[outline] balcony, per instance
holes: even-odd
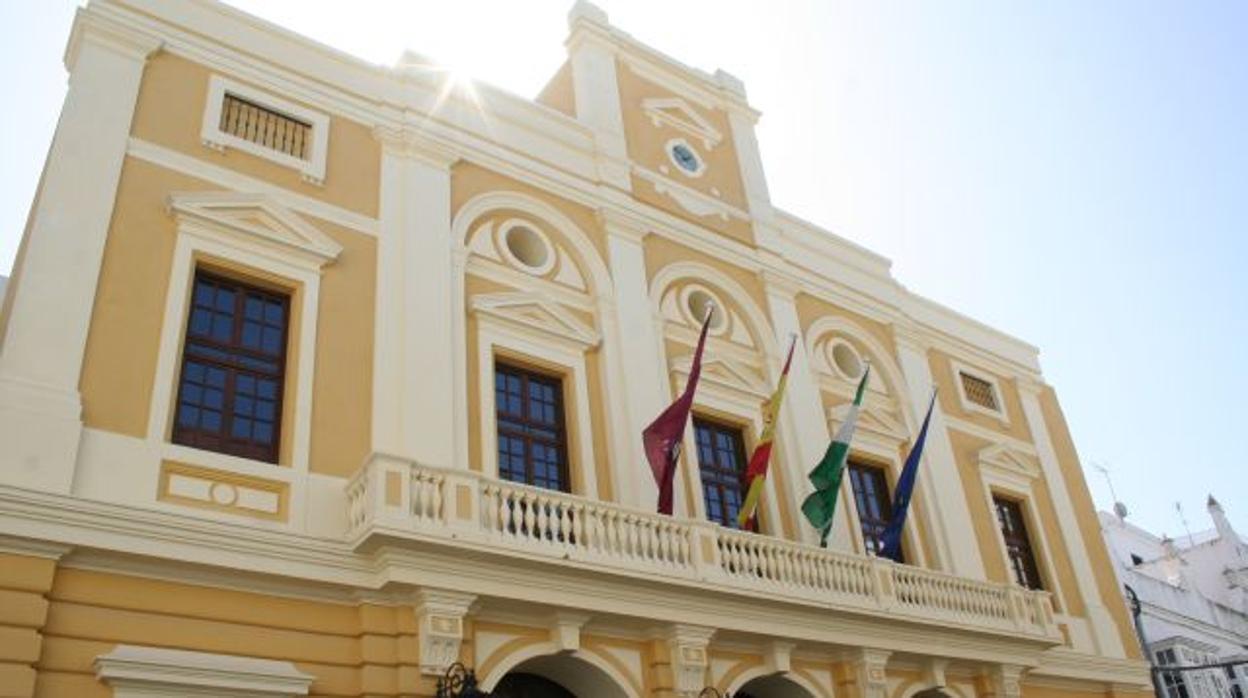
[[[646,577],[703,589],[855,613],[1028,639],[1053,646],[1062,643],[1049,594],[1012,585],[974,580],[877,558],[837,552],[756,534],[732,530],[707,522],[671,517],[553,491],[486,478],[475,472],[429,468],[386,457],[374,457],[348,484],[350,542],[358,550],[384,543],[424,541],[466,545],[493,555],[549,559],[551,565],[573,564],[603,573]]]

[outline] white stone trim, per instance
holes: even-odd
[[[558,261],[558,252],[546,233],[536,226],[522,219],[514,218],[505,221],[499,225],[495,233],[496,237],[497,248],[503,257],[508,263],[530,275],[541,276],[545,275],[552,270]],[[542,244],[546,253],[546,258],[543,263],[536,265],[531,265],[519,258],[512,250],[510,244],[510,236],[516,229],[524,229],[532,232]]]
[[[1059,529],[1070,560],[1079,592],[1085,603],[1097,651],[1104,657],[1118,659],[1125,657],[1125,651],[1117,626],[1101,598],[1095,572],[1079,525],[1067,480],[1064,476],[1046,424],[1039,400],[1038,386],[1028,383],[1020,383],[1020,398],[1025,419],[1035,442],[1043,476],[1048,486]]]
[[[283,251],[300,249],[292,229],[307,235],[323,235],[304,222],[288,226],[274,225],[265,236],[196,211],[196,204],[209,200],[218,205],[233,200],[240,208],[276,214],[276,220],[290,224],[299,219],[273,202],[257,199],[255,195],[221,193],[209,195],[173,195],[170,208],[179,220],[165,308],[145,442],[156,457],[248,475],[292,481],[290,522],[301,520],[304,482],[308,469],[321,268],[336,256],[328,238],[292,255]],[[284,405],[293,399],[292,417],[282,423],[281,440],[290,444],[290,468],[178,445],[170,442],[181,357],[194,276],[200,258],[214,258],[241,265],[288,281],[292,301],[291,315],[299,304],[297,333],[291,331],[288,342],[297,349],[298,364],[292,373],[287,365]],[[283,244],[277,247],[271,238],[285,237]]]
[[[114,698],[181,698],[187,696],[201,696],[215,698],[278,698],[306,695],[315,677],[298,671],[292,663],[247,657],[130,645],[120,645],[107,654],[99,655],[94,664],[97,678],[113,689]]]
[[[498,478],[496,407],[494,381],[496,361],[514,357],[531,359],[561,375],[563,387],[565,430],[568,437],[567,448],[571,492],[595,499],[599,497],[595,465],[587,367],[584,353],[587,347],[570,340],[552,341],[552,337],[521,324],[506,321],[496,316],[477,312],[477,362],[480,414],[481,471],[489,478]]]
[[[1005,567],[1008,583],[1017,584],[1010,567],[1007,549],[997,516],[994,498],[997,494],[1020,502],[1032,550],[1043,581],[1043,589],[1053,594],[1058,599],[1063,613],[1068,615],[1069,609],[1064,592],[1057,580],[1053,560],[1052,550],[1035,505],[1039,500],[1035,495],[1031,477],[1016,471],[993,466],[983,459],[985,451],[992,451],[992,446],[982,450],[979,472],[983,484],[982,493],[989,513],[993,535]],[[1085,650],[1090,648],[1077,647],[1076,649]]]
[[[201,140],[206,147],[221,151],[232,148],[263,158],[300,172],[304,180],[319,185],[324,183],[327,157],[329,132],[329,118],[327,114],[306,108],[214,73],[210,78],[206,104],[201,127]],[[311,141],[307,161],[255,143],[220,130],[221,110],[227,93],[311,125]]]
[[[685,100],[678,98],[646,98],[641,101],[641,109],[655,127],[665,125],[685,132],[691,137],[699,139],[707,150],[713,149],[723,138],[723,134],[708,121],[694,110]]]
[[[327,221],[369,236],[378,236],[380,224],[376,218],[337,206],[318,199],[294,192],[267,181],[247,176],[236,171],[196,158],[148,141],[132,136],[128,140],[127,155],[164,168],[202,180],[228,190],[253,192],[265,194],[289,209]]]
[[[998,379],[994,374],[971,367],[955,359],[950,358],[950,363],[956,390],[959,397],[961,407],[968,412],[983,414],[996,419],[1007,427],[1010,423],[1005,396]],[[995,410],[985,407],[969,399],[966,393],[962,378],[963,374],[990,384],[999,408]]]

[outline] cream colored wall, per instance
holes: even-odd
[[[326,177],[323,185],[308,183],[294,170],[241,151],[230,149],[223,153],[205,147],[200,141],[200,129],[212,70],[170,53],[160,53],[149,60],[140,92],[132,126],[133,136],[171,149],[209,163],[226,167],[252,177],[278,185],[299,194],[317,199],[372,217],[378,214],[380,163],[380,146],[367,127],[336,115],[331,115]],[[298,102],[287,95],[279,95],[283,99]]]

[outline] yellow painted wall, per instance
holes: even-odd
[[[120,643],[249,656],[294,662],[299,670],[315,676],[310,695],[323,696],[398,695],[401,684],[408,695],[419,685],[427,696],[431,687],[419,678],[415,620],[411,610],[383,606],[325,603],[198,586],[107,573],[60,568],[48,598],[51,602],[38,669],[37,696],[106,697],[112,693],[95,679],[91,662]]]
[[[130,157],[123,168],[114,215],[107,240],[85,353],[81,383],[85,425],[140,438],[146,436],[162,322],[185,324],[185,318],[163,318],[177,231],[175,219],[165,210],[170,192],[214,190],[212,185]],[[305,219],[344,247],[337,261],[326,267],[322,275],[313,394],[313,422],[310,466],[313,471],[348,476],[360,467],[369,449],[376,244],[373,238],[306,215]],[[283,462],[289,462],[291,413],[295,401],[286,399],[282,435]],[[293,396],[297,352],[288,356],[287,396]],[[292,314],[291,348],[295,346],[296,327],[302,319]]]
[[[87,342],[80,385],[85,425],[143,439],[146,433],[162,327],[176,235],[176,222],[166,211],[166,198],[171,191],[200,191],[214,188],[204,182],[128,157],[122,171],[114,212],[107,240]],[[168,322],[181,322],[180,318],[168,318]]]
[[[572,71],[570,62],[565,62],[540,92],[535,99],[537,103],[545,105],[574,118],[576,114]]]
[[[948,355],[933,348],[928,354],[930,367],[935,383],[939,388],[939,399],[942,409],[946,415],[962,419],[980,426],[1031,443],[1032,439],[1020,402],[1017,383],[1014,379],[1001,376],[975,365],[963,362],[968,368],[994,376],[1001,389],[1001,397],[1008,419],[1008,425],[993,417],[964,409],[961,400],[952,363]]]
[[[1040,403],[1046,427],[1053,443],[1068,491],[1075,509],[1079,529],[1095,572],[1101,601],[1113,616],[1128,658],[1141,658],[1137,639],[1113,570],[1113,564],[1100,532],[1100,525],[1095,513],[1095,509],[1068,426],[1054,391],[1051,387],[1045,386],[1040,395]]]
[[[461,161],[453,167],[451,185],[451,209],[453,218],[467,201],[478,195],[498,191],[524,194],[553,207],[569,218],[593,245],[603,260],[607,259],[605,234],[602,230],[595,212],[591,209],[569,201],[539,188],[468,162]]]
[[[1012,581],[997,533],[998,522],[994,511],[989,508],[985,492],[986,485],[979,472],[979,452],[991,443],[983,439],[952,429],[948,433],[966,494],[976,537],[989,579],[1000,582]],[[1038,531],[1028,531],[1047,589],[1056,592],[1054,602],[1057,612],[1079,617],[1086,617],[1086,606],[1074,578],[1069,553],[1064,544],[1047,484],[1041,479],[1032,481],[1034,499],[1023,504],[1033,517],[1040,520],[1051,559],[1044,559]]]
[[[637,75],[627,64],[617,62],[617,72],[628,156],[632,161],[653,172],[659,172],[660,165],[668,168],[667,178],[675,183],[742,210],[749,209],[727,114],[722,111],[704,107],[690,100],[686,100],[690,107],[715,127],[724,136],[717,146],[708,150],[703,143],[683,131],[662,123],[656,127],[641,109],[642,101],[649,98],[669,98],[679,96],[667,89]],[[717,215],[697,216],[688,212],[667,195],[658,193],[653,184],[634,175],[632,180],[633,194],[639,200],[741,242],[752,243],[753,231],[749,221],[733,218],[725,221]],[[678,172],[664,147],[671,138],[684,137],[706,163],[706,171],[699,177],[688,177]]]
[[[162,52],[149,59],[139,93],[132,125],[132,135],[207,162],[232,169],[241,173],[362,214],[376,217],[379,203],[380,147],[368,127],[331,113],[326,175],[323,186],[304,182],[299,172],[257,156],[231,149],[221,153],[202,145],[200,134],[211,70],[181,57]],[[289,95],[277,94],[280,99],[298,104],[298,100]],[[225,75],[236,82],[247,83],[235,76]]]

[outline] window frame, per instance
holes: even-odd
[[[1016,584],[1032,591],[1047,591],[1050,584],[1037,557],[1036,546],[1028,512],[1029,507],[1026,499],[995,493],[992,497],[993,510],[991,512],[1001,537],[1004,548],[1007,571],[1013,577],[1013,558],[1011,554],[1011,541],[1007,536],[1000,520],[1000,511],[1003,504],[1008,508],[1012,506],[1017,513],[1017,521],[1022,530],[1022,540],[1033,571],[1036,577],[1036,586],[1030,586],[1021,582],[1015,577],[1012,581]]]
[[[494,382],[502,374],[516,374],[526,388],[533,380],[554,382],[556,439],[542,439],[520,433],[509,435],[524,440],[526,444],[525,465],[525,479],[521,481],[502,477],[500,467],[499,478],[510,482],[568,493],[572,492],[572,482],[568,443],[568,431],[565,398],[565,381],[562,375],[536,369],[513,360],[500,358],[495,361],[494,372]],[[549,488],[534,482],[531,446],[536,439],[554,446],[560,456],[559,473],[561,488]],[[494,416],[496,444],[505,431],[502,423],[496,396]],[[523,388],[522,404],[525,415],[516,421],[530,424],[527,413],[530,404],[527,393]]]
[[[250,522],[284,528],[303,527],[309,481],[309,457],[320,285],[324,268],[334,262],[342,250],[331,238],[269,197],[250,193],[218,191],[170,194],[168,201],[177,228],[160,332],[160,339],[144,437],[158,504],[184,514],[188,508],[167,503],[179,499],[164,484],[163,468],[171,464],[192,468],[201,473],[216,473],[217,479],[267,483],[283,493],[276,506],[254,505],[253,498],[238,498],[228,506],[218,506],[205,490],[204,479],[193,485],[196,515],[234,522],[245,516]],[[195,269],[202,266],[229,276],[235,275],[257,284],[286,290],[290,296],[282,417],[282,443],[277,464],[175,444],[171,439],[181,367],[182,344],[187,324]],[[259,231],[254,224],[233,218],[239,211],[263,213],[269,228]]]
[[[482,474],[489,478],[499,479],[496,427],[486,421],[496,416],[494,383],[496,362],[513,363],[532,367],[562,377],[565,432],[567,447],[567,464],[571,494],[595,498],[599,496],[592,435],[593,424],[589,409],[588,371],[585,355],[589,345],[566,338],[534,333],[530,328],[517,326],[508,320],[474,307],[473,314],[477,321],[476,335],[479,413],[487,416],[480,421],[478,438]]]
[[[326,174],[330,119],[329,115],[293,103],[258,89],[214,73],[210,78],[200,137],[204,145],[221,153],[231,148],[257,156],[298,171],[305,182],[323,186]],[[226,93],[258,106],[311,125],[311,135],[308,141],[308,156],[306,160],[263,146],[220,129],[221,115]]]
[[[282,451],[283,418],[293,295],[289,290],[278,288],[244,279],[237,275],[219,272],[205,265],[197,265],[191,277],[191,295],[185,315],[184,329],[170,437],[171,442],[182,446],[277,464]],[[246,369],[222,366],[222,361],[193,356],[188,348],[195,304],[194,295],[201,279],[220,285],[228,285],[238,296],[235,302],[235,315],[230,346],[223,347],[223,351],[244,352],[250,351],[241,344],[241,336],[243,303],[250,293],[259,293],[280,299],[284,315],[278,355],[271,358],[279,366],[273,378],[277,383],[272,440],[263,456],[252,455],[252,450],[247,445],[256,445],[255,441],[240,442],[229,433],[237,399],[236,380],[232,381],[227,377],[223,398],[221,443],[219,447],[213,448],[194,438],[209,433],[201,429],[182,429],[178,421],[186,386],[185,372],[188,360],[218,365],[225,370],[237,373]]]
[[[882,537],[890,522],[893,514],[892,510],[895,493],[895,484],[892,480],[890,468],[883,464],[851,455],[845,466],[845,478],[848,483],[849,493],[853,500],[853,512],[857,525],[857,530],[863,553],[882,557]],[[854,486],[854,470],[861,472],[871,471],[873,475],[884,487],[884,497],[880,502],[885,515],[880,533],[879,551],[872,550],[868,543],[868,537],[864,529],[863,515],[857,490]],[[910,547],[903,532],[900,559],[895,562],[908,565],[906,551]],[[875,540],[874,535],[871,540]]]
[[[736,516],[727,517],[727,511],[721,519],[711,519],[706,501],[704,471],[708,469],[724,473],[728,472],[726,468],[720,467],[708,468],[703,462],[697,440],[697,432],[700,427],[709,429],[716,433],[729,434],[733,439],[740,465],[737,475],[738,493],[743,504],[749,487],[745,481],[751,452],[747,445],[746,426],[733,421],[701,413],[691,414],[690,426],[695,446],[694,457],[699,475],[697,492],[701,495],[704,519],[734,530],[751,530],[739,528],[736,524]],[[753,532],[761,529],[762,520],[766,518],[763,508],[759,507],[756,516],[759,524]]]
[[[950,364],[953,379],[962,409],[967,413],[980,414],[993,418],[1008,427],[1010,423],[1010,418],[1004,392],[999,379],[994,375],[988,372],[968,366],[952,358]],[[998,404],[999,410],[990,409],[971,400],[967,394],[962,378],[963,374],[982,381],[990,385]]]

